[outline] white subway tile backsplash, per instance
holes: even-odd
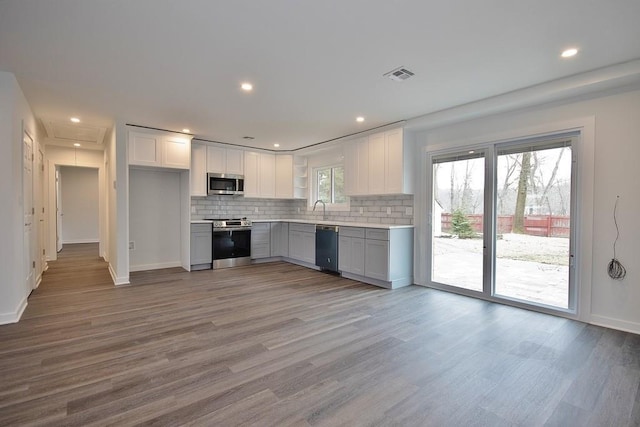
[[[192,221],[207,218],[223,218],[246,217],[252,219],[299,219],[322,220],[322,211],[311,211],[304,200],[256,199],[248,199],[241,197],[217,196],[193,197],[191,203],[195,210],[191,215]],[[389,196],[352,197],[350,201],[350,211],[330,211],[326,213],[327,219],[343,222],[360,222],[407,225],[413,224],[413,215],[406,215],[407,207],[413,207],[413,195],[394,195]],[[391,207],[391,214],[387,214],[387,207]],[[258,207],[258,214],[254,211]],[[362,207],[363,212],[359,213]]]

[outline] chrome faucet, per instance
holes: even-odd
[[[319,199],[314,203],[313,211],[315,212],[317,204],[320,203],[322,203],[323,207],[323,220],[327,221],[326,220],[326,205],[324,201]]]

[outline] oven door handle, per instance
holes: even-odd
[[[217,232],[236,231],[251,231],[251,228],[249,227],[228,227],[226,228],[215,228],[214,227],[213,232]]]

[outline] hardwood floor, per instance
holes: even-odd
[[[17,324],[0,326],[0,425],[91,425],[314,426],[318,425],[449,426],[557,425],[562,426],[623,426],[640,424],[640,336],[414,286],[390,291],[283,263],[188,273],[177,269],[132,274],[132,286],[114,288],[95,245],[69,245],[45,274],[43,283],[32,295],[22,320]]]

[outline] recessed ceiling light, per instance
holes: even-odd
[[[79,123],[80,121],[80,119],[76,117],[72,117],[71,116],[70,121],[74,123]]]
[[[73,145],[76,147],[80,147],[82,145],[79,143],[74,143]]]
[[[246,83],[246,82],[241,84],[241,89],[245,91],[250,91],[254,88],[253,87],[251,83]]]
[[[472,154],[476,152],[473,150],[471,150],[467,153]]]
[[[574,56],[578,53],[578,49],[574,48],[570,48],[565,50],[564,50],[561,55],[564,58],[569,58]]]
[[[185,128],[181,130],[183,131],[182,132],[186,133],[190,133],[190,129],[186,128]]]
[[[365,118],[361,116],[360,116],[356,118],[356,121],[359,122],[364,122],[365,120]]]
[[[274,147],[277,147],[275,148],[280,147],[280,144],[278,143],[274,143]]]

